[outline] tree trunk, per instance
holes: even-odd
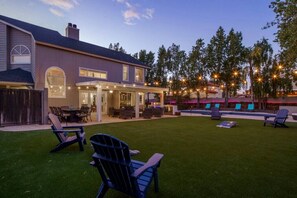
[[[200,104],[200,92],[199,91],[195,92],[197,93],[197,107],[199,110]]]
[[[252,102],[254,105],[254,97],[253,82],[253,70],[252,61],[250,61],[249,64],[250,65],[249,68],[250,84],[250,93]]]
[[[225,89],[225,108],[228,108],[228,87],[226,84]]]

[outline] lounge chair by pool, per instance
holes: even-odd
[[[248,106],[247,110],[250,111],[254,111],[254,104],[248,104]]]
[[[241,105],[242,104],[238,103],[235,105],[235,109],[233,110],[237,111],[240,111],[241,109]]]
[[[205,105],[205,110],[210,110],[211,106],[211,104],[209,103]]]

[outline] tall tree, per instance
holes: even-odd
[[[115,44],[110,43],[109,48],[110,49],[121,52],[126,53],[127,53],[123,47],[119,45],[121,44],[117,43],[113,43]]]
[[[171,76],[171,80],[172,82],[170,85],[171,90],[175,93],[179,93],[185,86],[182,81],[182,78],[184,78],[184,72],[182,69],[186,63],[187,57],[187,56],[185,52],[186,51],[180,50],[180,46],[173,43],[167,50],[166,61],[166,66],[168,70],[168,76]],[[176,96],[177,103],[179,103],[181,99],[180,95],[176,94],[175,96]]]
[[[150,67],[151,68],[146,71],[145,81],[146,83],[151,84],[154,82],[154,76],[156,68],[155,62],[155,58],[154,53],[150,51],[149,50],[148,54],[146,50],[139,50],[141,51],[133,56],[137,58],[146,65]]]
[[[263,98],[267,97],[271,91],[270,80],[272,77],[272,72],[273,54],[273,50],[267,39],[264,38],[259,41],[257,41],[250,53],[250,59],[251,65],[250,63],[251,70],[250,68],[251,74],[250,72],[251,78],[251,82],[254,82],[250,85],[252,86],[253,94],[258,100],[259,102],[259,108],[263,107],[265,109],[265,105],[261,102]]]
[[[206,67],[204,67],[205,63],[205,44],[203,40],[204,39],[199,39],[196,41],[196,45],[192,47],[192,51],[189,52],[187,68],[186,72],[187,78],[187,82],[189,90],[193,90],[196,94],[197,98],[197,108],[199,108],[200,104],[200,92],[203,88],[201,87],[205,86],[207,72],[206,71]]]
[[[278,41],[282,50],[282,57],[285,64],[296,69],[297,59],[297,38],[296,34],[297,30],[297,1],[295,0],[276,0],[271,3],[270,8],[272,8],[276,15],[276,16],[275,20],[271,23],[268,25],[276,25],[278,29],[278,30],[276,34],[277,41]]]
[[[166,49],[163,45],[159,48],[158,53],[158,58],[157,60],[155,74],[155,78],[156,82],[158,82],[161,87],[167,87],[167,78],[168,78],[167,74],[167,70],[166,63],[167,53]]]
[[[218,84],[222,84],[224,88],[225,105],[228,106],[228,98],[230,94],[235,95],[237,90],[241,84],[240,79],[240,75],[241,71],[245,58],[245,49],[242,43],[242,34],[239,32],[235,32],[232,28],[227,36],[222,26],[221,28],[220,26],[216,33],[216,35],[211,38],[210,42],[207,47],[206,52],[206,65],[210,76],[213,81]]]

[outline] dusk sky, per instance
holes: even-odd
[[[273,21],[275,17],[275,13],[269,7],[271,0],[0,0],[0,14],[13,18],[58,31],[65,36],[65,27],[70,22],[76,24],[80,31],[80,40],[105,47],[108,47],[110,43],[119,43],[127,52],[132,54],[138,52],[142,49],[149,51],[157,52],[160,46],[163,45],[167,48],[173,43],[180,45],[182,50],[189,52],[198,38],[203,38],[205,43],[209,43],[210,38],[215,34],[220,25],[223,27],[227,34],[232,28],[243,33],[243,44],[248,47],[252,46],[256,41],[264,37],[269,39],[275,51],[279,50],[278,44],[274,43],[276,28],[262,29],[267,23]]]

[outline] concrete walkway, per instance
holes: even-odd
[[[67,126],[81,126],[98,125],[112,123],[129,122],[134,121],[138,121],[151,120],[167,118],[173,118],[178,116],[165,115],[160,118],[153,117],[150,119],[137,118],[129,119],[122,119],[115,117],[110,117],[106,115],[102,117],[102,122],[96,122],[92,121],[85,123],[67,123]],[[44,130],[51,129],[50,124],[43,125],[37,124],[34,124],[30,125],[24,125],[10,126],[0,127],[0,132],[22,132],[27,131]],[[61,124],[64,126],[66,126],[65,122]],[[95,120],[95,118],[92,118],[92,120]]]

